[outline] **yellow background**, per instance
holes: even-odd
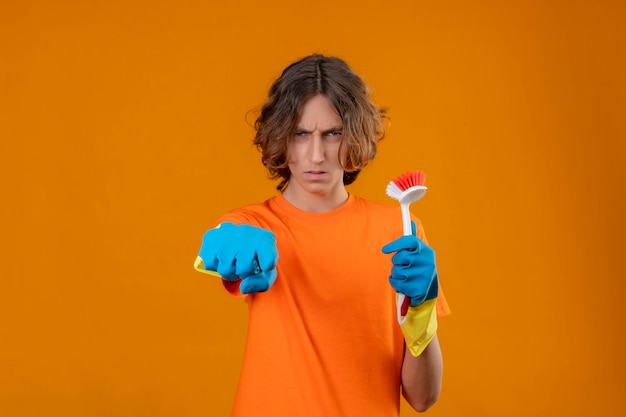
[[[377,104],[388,107],[393,122],[374,162],[350,190],[367,198],[392,203],[383,193],[388,180],[409,169],[425,169],[430,192],[412,210],[424,221],[431,243],[438,252],[440,273],[453,314],[439,325],[445,361],[444,391],[430,416],[625,416],[626,373],[624,351],[626,134],[623,120],[626,111],[624,2],[617,1],[337,1],[61,1],[3,1],[0,7],[0,156],[2,240],[0,271],[0,415],[11,416],[226,416],[233,398],[245,339],[246,306],[223,293],[217,281],[192,271],[203,230],[223,211],[273,195],[275,183],[268,180],[252,142],[254,116],[247,113],[261,105],[271,81],[293,60],[316,51],[344,57],[373,87]],[[403,404],[402,416],[417,415]]]

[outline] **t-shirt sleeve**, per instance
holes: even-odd
[[[219,225],[223,223],[228,222],[235,224],[245,224],[258,227],[262,227],[259,222],[251,213],[247,213],[241,209],[226,213],[222,215],[214,222],[213,227],[217,227]]]

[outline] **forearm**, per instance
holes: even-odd
[[[401,375],[403,396],[414,409],[420,412],[426,411],[429,408],[437,401],[441,390],[443,369],[443,361],[437,335],[436,334],[429,344],[419,356],[415,357],[406,348]]]

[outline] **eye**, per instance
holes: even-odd
[[[341,141],[343,137],[342,136],[342,131],[340,130],[335,130],[327,132],[325,137],[327,142],[337,143]]]
[[[296,131],[294,134],[295,137],[305,137],[307,133],[308,132],[300,131]]]

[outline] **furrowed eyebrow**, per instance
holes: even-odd
[[[343,130],[343,126],[336,126],[322,132],[323,134],[327,134],[335,132],[342,132]]]
[[[322,134],[326,134],[339,131],[343,131],[343,126],[339,125],[323,131]],[[297,127],[296,130],[296,132],[307,133],[313,133],[303,128]]]

